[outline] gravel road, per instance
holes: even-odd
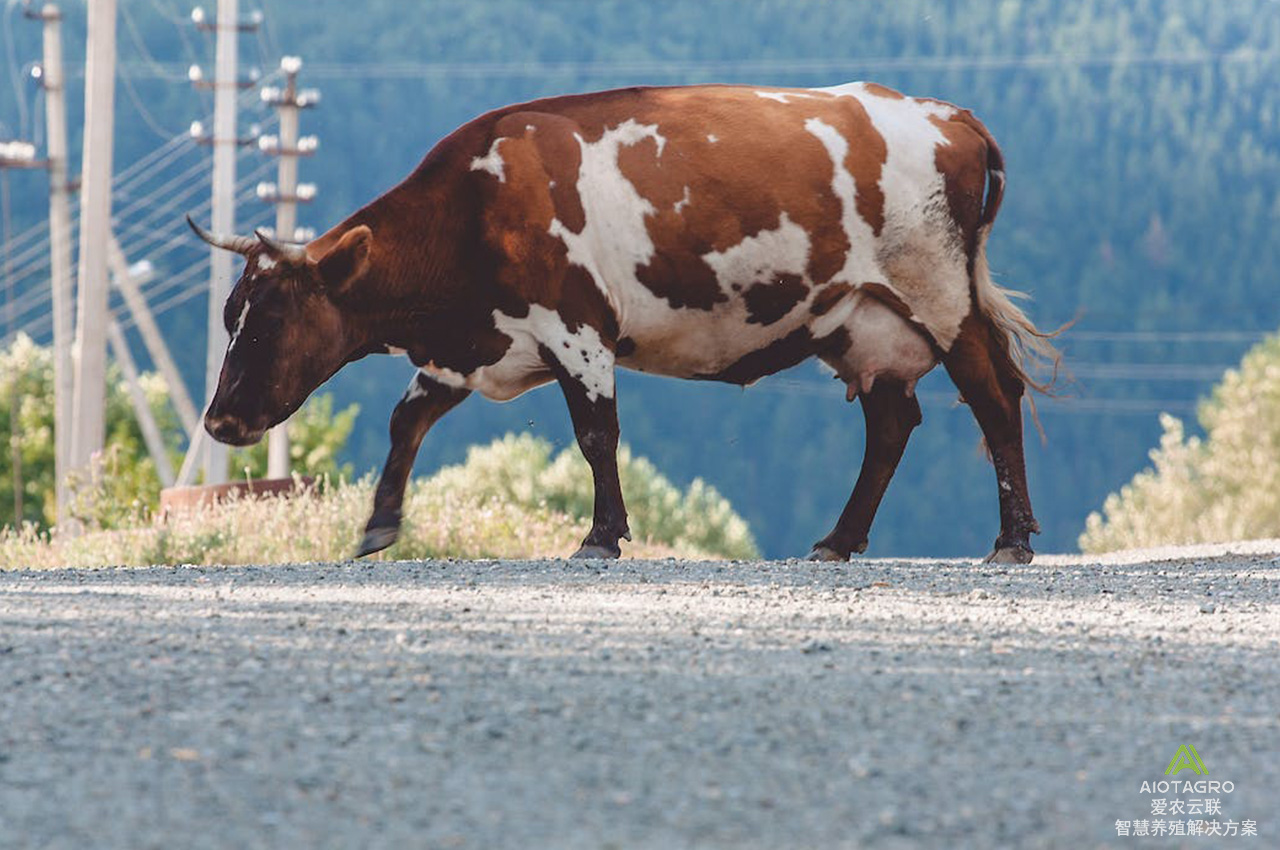
[[[1280,559],[1257,546],[1247,554],[1175,553],[1175,560],[1048,558],[1027,567],[994,568],[969,562],[861,560],[845,566],[804,563],[530,562],[349,563],[269,567],[0,572],[0,846],[7,848],[386,848],[1278,847],[1280,838]],[[1118,837],[1116,821],[1154,823],[1152,799],[1218,799],[1221,815],[1168,814],[1167,818],[1256,823],[1258,837]],[[1142,781],[1158,781],[1181,744],[1192,745],[1223,793],[1142,793]]]

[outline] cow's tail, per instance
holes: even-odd
[[[1005,183],[1004,160],[997,143],[983,124],[966,111],[959,117],[983,138],[987,151],[987,192],[979,222],[973,264],[973,291],[978,310],[989,319],[998,342],[1004,350],[1015,373],[1025,384],[1042,393],[1051,394],[1059,372],[1061,354],[1051,342],[1067,325],[1052,332],[1041,332],[1016,304],[1014,299],[1026,299],[1025,293],[1001,287],[992,280],[986,256],[986,243],[1003,198]],[[1049,378],[1042,380],[1035,375],[1049,374]]]

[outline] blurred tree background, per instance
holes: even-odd
[[[710,0],[703,2],[440,0],[418,3],[272,0],[262,3],[268,28],[243,44],[244,55],[271,68],[283,52],[303,56],[302,82],[323,89],[324,104],[302,118],[322,147],[301,169],[321,190],[302,220],[323,230],[404,177],[439,137],[488,108],[551,94],[637,84],[732,82],[811,86],[864,78],[969,106],[991,127],[1008,160],[1009,188],[989,251],[999,281],[1032,292],[1031,314],[1044,327],[1081,317],[1061,342],[1077,380],[1062,401],[1041,402],[1047,442],[1028,432],[1032,497],[1044,530],[1037,549],[1073,549],[1089,512],[1148,463],[1147,450],[1161,439],[1160,411],[1184,415],[1246,348],[1279,325],[1280,230],[1280,4],[1272,0],[1080,0],[825,2],[821,0]],[[830,528],[851,488],[862,452],[861,414],[809,363],[748,390],[624,374],[618,388],[624,438],[682,488],[700,477],[734,503],[767,556],[799,555]],[[915,433],[872,533],[869,554],[976,555],[985,553],[998,528],[994,475],[979,451],[977,428],[940,370],[921,385],[926,424]],[[190,7],[174,0],[123,1],[116,168],[135,161],[209,108],[185,83],[186,64],[211,60],[211,46],[184,23]],[[504,406],[473,398],[440,423],[423,445],[419,473],[462,461],[469,446],[511,431],[529,431],[561,449],[573,441],[560,394],[542,389]],[[385,422],[412,369],[401,359],[371,357],[341,372],[327,387],[339,407],[358,402],[362,413],[341,460],[362,471],[380,465],[387,443]],[[13,177],[14,229],[44,216],[43,174]],[[171,339],[203,340],[206,304],[197,298],[161,318]],[[0,102],[0,119],[14,136],[32,124],[33,106],[15,95]],[[38,54],[39,28],[12,21],[13,65]],[[83,56],[83,6],[68,3],[67,55]],[[203,342],[177,351],[194,390],[203,384]],[[78,113],[82,78],[72,71],[70,101]]]
[[[1101,511],[1090,515],[1079,544],[1084,552],[1101,552],[1128,548],[1280,537],[1280,516],[1276,498],[1280,490],[1280,430],[1272,424],[1280,420],[1280,337],[1272,337],[1249,351],[1238,368],[1229,371],[1200,406],[1197,417],[1205,437],[1188,435],[1184,421],[1167,414],[1161,417],[1163,432],[1159,447],[1150,452],[1152,467],[1139,473],[1118,492],[1108,496]]]

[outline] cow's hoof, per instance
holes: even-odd
[[[984,559],[983,563],[1002,564],[1027,564],[1031,562],[1034,556],[1033,550],[1026,545],[1013,545],[997,548]]]
[[[615,559],[619,558],[621,553],[620,548],[616,547],[611,549],[603,546],[590,544],[585,544],[570,557],[573,559]]]
[[[816,561],[826,561],[843,562],[848,560],[848,556],[843,556],[839,553],[823,545],[816,545],[806,557],[805,560]]]
[[[363,557],[378,552],[392,545],[398,539],[398,527],[381,527],[367,530],[358,549],[356,557]]]

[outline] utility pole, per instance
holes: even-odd
[[[70,468],[86,472],[94,454],[102,450],[105,434],[105,396],[106,328],[108,317],[107,247],[110,227],[117,0],[90,0],[88,14],[88,41],[86,53],[85,118],[82,164],[81,216],[76,331],[74,394]]]
[[[241,32],[253,31],[261,22],[261,14],[255,14],[247,23],[239,20],[238,0],[217,0],[215,20],[209,24],[202,8],[193,9],[192,18],[199,29],[215,31],[214,120],[213,132],[212,229],[220,233],[232,233],[235,229],[236,150],[241,141],[237,136],[237,92],[243,86],[238,79],[238,39]],[[205,392],[206,406],[216,390],[221,364],[229,339],[222,320],[223,307],[232,285],[232,256],[225,251],[210,246],[211,262],[209,294]],[[208,440],[204,459],[204,484],[224,483],[227,479],[227,447],[213,440]],[[192,75],[192,81],[199,84],[198,76]]]
[[[260,93],[263,101],[276,107],[279,115],[279,136],[264,135],[259,140],[260,151],[278,156],[277,183],[260,183],[257,188],[258,198],[276,205],[275,237],[284,241],[305,241],[303,232],[296,225],[296,206],[298,202],[310,202],[315,196],[315,185],[297,183],[298,157],[312,155],[317,147],[316,136],[298,137],[299,111],[317,104],[320,96],[316,90],[298,91],[296,78],[303,62],[297,56],[285,56],[279,64],[287,79],[284,88],[266,87]],[[267,478],[284,478],[290,476],[289,449],[286,421],[269,431]]]
[[[238,74],[238,0],[218,0],[216,16],[215,65],[215,94],[213,144],[212,229],[220,233],[233,233],[235,228],[236,132],[237,115],[236,105]],[[222,360],[229,338],[222,319],[223,307],[231,288],[232,258],[229,252],[211,247],[211,267],[209,293],[205,396],[207,405],[216,390]],[[227,479],[227,448],[222,444],[210,439],[206,449],[204,479],[206,484],[224,483]]]
[[[71,188],[68,170],[68,149],[66,127],[66,96],[62,56],[61,25],[62,15],[57,4],[47,3],[37,12],[26,10],[27,17],[41,21],[43,30],[43,61],[34,71],[45,93],[47,149],[46,159],[49,176],[49,207],[54,383],[55,493],[57,522],[61,524],[67,504],[66,478],[71,468],[71,451],[74,381],[74,365],[72,357],[74,295],[72,285],[71,220],[69,204]]]

